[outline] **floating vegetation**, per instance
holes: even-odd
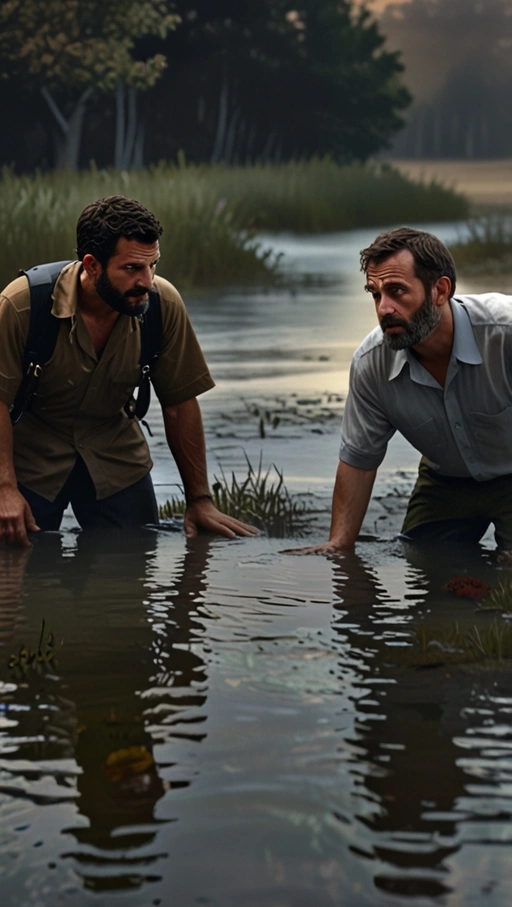
[[[467,598],[474,600],[478,600],[487,597],[491,591],[491,587],[486,583],[474,577],[468,576],[459,576],[452,579],[446,583],[443,589],[458,597]]]
[[[40,671],[46,668],[55,666],[55,638],[52,631],[49,632],[44,642],[45,628],[45,619],[42,620],[40,635],[37,650],[32,651],[27,645],[21,644],[19,652],[11,655],[8,662],[8,668],[15,671],[21,675],[26,675],[30,669]]]
[[[512,628],[509,623],[500,622],[496,618],[491,625],[481,630],[476,626],[471,627],[467,632],[465,636],[465,645],[475,656],[475,660],[485,659],[500,660],[507,658],[512,658]]]
[[[413,646],[394,651],[391,656],[394,661],[411,666],[427,668],[443,664],[468,664],[486,661],[501,661],[505,659],[512,659],[512,627],[509,623],[495,619],[490,625],[483,627],[474,626],[461,628],[457,621],[450,628],[422,625],[414,628]]]
[[[305,531],[303,523],[305,516],[310,513],[304,502],[291,495],[284,484],[283,475],[274,464],[264,473],[262,466],[262,454],[256,470],[245,455],[249,473],[243,481],[239,481],[233,472],[229,480],[221,467],[221,478],[214,476],[212,487],[212,495],[215,506],[224,513],[265,530],[269,535],[280,538],[293,533],[302,535]],[[186,509],[185,498],[174,496],[158,509],[161,520],[183,515]],[[271,480],[272,470],[278,478]]]
[[[276,413],[272,413],[270,409],[261,407],[256,404],[245,404],[246,408],[250,415],[256,417],[258,421],[258,429],[260,438],[264,439],[267,435],[267,431],[270,429],[275,430],[279,425],[281,421],[281,416]]]
[[[110,753],[105,762],[105,772],[110,781],[114,783],[118,783],[144,773],[154,768],[155,765],[153,756],[144,745],[133,745]]]
[[[512,579],[508,579],[507,581],[501,582],[497,586],[483,603],[479,604],[478,610],[485,611],[499,611],[503,613],[512,614]]]
[[[242,399],[239,406],[235,405],[227,412],[218,412],[212,429],[218,438],[235,437],[242,441],[254,437],[256,431],[261,439],[277,434],[282,438],[295,438],[305,432],[319,434],[337,429],[341,420],[343,396],[335,393],[324,392],[310,397],[301,396],[296,393],[286,396],[264,396],[251,400]]]

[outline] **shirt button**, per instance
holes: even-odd
[[[458,429],[462,426],[461,425],[459,422],[455,422],[454,426],[457,430]]]
[[[78,447],[82,449],[84,447],[83,443],[79,443]]]

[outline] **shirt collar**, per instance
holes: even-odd
[[[453,316],[454,334],[451,361],[456,360],[473,365],[482,364],[483,360],[477,345],[468,313],[463,305],[452,298],[450,302]],[[394,353],[389,371],[388,380],[392,380],[400,374],[405,364],[409,363],[411,378],[416,381],[420,377],[419,368],[422,375],[425,371],[409,350],[399,350]],[[420,379],[420,384],[425,382]]]
[[[477,365],[482,364],[483,360],[475,339],[469,315],[464,305],[453,299],[450,302],[454,320],[454,339],[452,351],[452,357],[462,362],[473,365]]]
[[[79,277],[82,267],[82,261],[77,261],[65,266],[59,275],[55,284],[52,296],[53,300],[52,314],[59,318],[68,318],[76,315],[78,308],[78,297]]]

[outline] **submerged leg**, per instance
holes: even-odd
[[[87,529],[124,528],[141,526],[147,523],[158,523],[158,509],[151,476],[148,474],[127,488],[107,498],[97,500],[94,484],[84,462],[79,458],[73,470],[73,484],[70,499],[74,513],[81,527]]]

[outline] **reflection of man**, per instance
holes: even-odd
[[[455,267],[449,251],[433,234],[403,227],[382,234],[361,254],[361,266],[366,275],[366,289],[373,297],[380,326],[367,336],[353,357],[347,402],[343,418],[341,448],[334,492],[330,540],[308,552],[327,553],[353,547],[365,515],[377,470],[384,457],[388,441],[397,429],[423,454],[418,479],[410,499],[402,531],[411,540],[463,540],[477,543],[492,522],[499,549],[512,550],[512,299],[500,294],[454,297]]]
[[[45,368],[31,408],[12,431],[9,412],[22,377],[22,359],[27,337],[30,312],[30,296],[26,276],[11,282],[0,299],[0,539],[28,545],[27,530],[59,528],[65,508],[70,501],[80,525],[87,528],[141,524],[159,520],[150,473],[152,461],[138,421],[128,416],[124,408],[140,378],[140,317],[148,307],[148,293],[154,285],[160,297],[163,327],[162,345],[152,379],[163,413],[167,440],[181,475],[188,504],[184,531],[191,537],[201,528],[230,537],[253,534],[256,530],[219,512],[213,505],[208,486],[203,428],[196,396],[214,386],[179,294],[166,280],[155,276],[162,227],[156,218],[138,202],[118,195],[94,202],[81,213],[77,226],[78,261],[63,268],[54,287],[52,314],[62,321],[54,354]]]
[[[40,533],[31,548],[0,546],[0,637],[5,646],[1,662],[3,680],[24,681],[18,689],[35,684],[36,710],[24,707],[22,721],[11,721],[16,744],[3,766],[3,790],[9,789],[9,756],[13,757],[12,770],[20,780],[16,758],[24,761],[20,778],[31,776],[43,751],[56,760],[55,789],[70,797],[70,779],[61,777],[62,760],[76,761],[77,820],[67,824],[65,850],[75,858],[77,875],[85,879],[89,890],[104,891],[114,877],[123,879],[129,858],[130,878],[146,883],[148,867],[163,859],[157,837],[162,821],[154,807],[167,789],[188,787],[197,777],[197,767],[191,767],[198,746],[207,733],[205,728],[208,676],[201,639],[206,633],[199,614],[190,607],[207,593],[211,546],[208,536],[189,541],[185,553],[174,533],[159,541],[173,570],[157,570],[157,533],[127,530],[105,534],[80,533],[73,547],[68,536],[64,550],[60,534]],[[24,670],[14,668],[6,673],[7,653],[17,654],[22,646],[35,653],[43,621],[55,637],[55,663],[31,664]],[[170,753],[179,749],[181,736],[187,740],[186,759],[173,759],[172,780],[169,776],[169,758],[162,774],[154,744]],[[20,716],[17,692],[4,701],[6,714]],[[70,850],[70,834],[80,843]],[[154,624],[155,605],[162,623]],[[50,688],[44,678],[53,675]],[[34,720],[39,733],[33,734]],[[104,620],[107,602],[109,617]]]

